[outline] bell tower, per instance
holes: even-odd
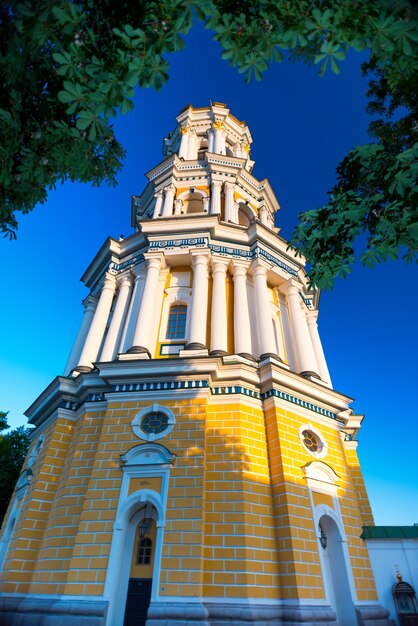
[[[350,409],[351,398],[333,389],[318,330],[318,292],[310,289],[302,257],[294,255],[275,224],[280,206],[268,181],[255,179],[251,155],[252,138],[246,123],[235,118],[223,103],[200,108],[188,106],[177,116],[175,128],[163,141],[163,160],[146,174],[148,181],[142,194],[132,198],[132,235],[125,239],[107,239],[81,278],[87,287],[83,319],[63,376],[57,376],[26,413],[34,427],[32,445],[3,526],[0,613],[5,625],[49,624],[51,619],[92,626],[182,626],[201,623],[207,626],[282,625],[389,626],[388,612],[379,605],[362,526],[374,524],[356,452],[362,418]]]

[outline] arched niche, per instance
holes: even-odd
[[[193,214],[207,212],[208,196],[206,192],[199,189],[191,188],[178,196],[178,198],[183,201],[182,210],[182,214]]]
[[[250,224],[252,219],[257,216],[255,212],[249,205],[242,201],[238,201],[238,224],[242,226],[248,227]]]
[[[200,144],[198,148],[198,160],[205,160],[208,149],[208,140],[206,136],[201,139],[201,140]]]
[[[328,510],[321,515],[318,522],[320,549],[320,557],[326,594],[327,598],[337,615],[339,623],[345,626],[357,626],[358,622],[353,601],[353,585],[349,578],[350,563],[341,527],[341,523],[332,511]]]

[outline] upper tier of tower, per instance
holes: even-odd
[[[208,107],[195,108],[189,105],[177,116],[175,129],[163,140],[163,161],[146,174],[149,181],[142,195],[133,197],[132,210],[132,226],[137,227],[139,221],[194,214],[206,214],[219,215],[222,221],[247,227],[254,218],[269,228],[274,228],[274,215],[280,206],[267,180],[257,180],[252,174],[254,162],[250,157],[252,138],[246,122],[237,120],[223,103],[213,103]]]

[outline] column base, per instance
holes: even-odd
[[[202,356],[207,357],[208,355],[208,351],[206,348],[202,349],[191,349],[187,350],[186,348],[184,349],[179,351],[178,356],[182,358],[200,357]]]
[[[276,360],[276,361],[283,362],[283,361],[276,353],[272,353],[268,352],[270,353],[265,353],[261,355],[259,360],[261,361],[267,358],[272,358]]]
[[[4,626],[46,626],[57,623],[61,626],[105,626],[108,605],[108,601],[92,600],[67,600],[56,597],[46,599],[35,597],[4,596],[0,598],[0,623]]]
[[[254,356],[249,353],[243,352],[241,352],[237,354],[239,356],[246,359],[251,361],[256,362],[257,360]]]
[[[80,373],[85,373],[90,372],[95,368],[92,366],[85,366],[82,365],[78,366],[71,371],[71,376],[75,376],[79,374]]]
[[[141,346],[132,346],[127,352],[127,354],[146,354],[151,360],[151,354],[149,350],[145,347]]]
[[[208,602],[202,601],[195,604],[183,602],[169,603],[156,602],[151,604],[149,608],[146,626],[187,626],[198,623],[204,626],[295,626],[299,624],[306,626],[314,626],[318,624],[325,626],[346,626],[337,621],[335,612],[328,606],[285,606],[278,604],[256,604],[245,602],[224,603],[220,600],[219,602]]]
[[[357,615],[358,621],[359,626],[395,626],[394,621],[389,618],[389,611],[379,605],[371,605],[369,606],[365,606],[355,607]]]
[[[311,371],[302,371],[304,372],[300,372],[300,375],[305,378],[309,379],[312,378],[316,379],[321,380],[320,376],[315,372]]]
[[[207,350],[206,346],[204,344],[197,342],[191,342],[190,344],[189,342],[185,348],[185,350]]]
[[[209,352],[209,356],[217,357],[220,356],[227,356],[229,353],[223,350],[214,350]]]

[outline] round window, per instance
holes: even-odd
[[[324,438],[317,428],[316,428],[310,424],[306,424],[300,427],[299,434],[300,440],[305,449],[313,456],[318,459],[325,457],[328,451],[328,447]]]
[[[320,442],[316,436],[313,432],[308,430],[304,430],[302,433],[303,440],[302,438],[303,443],[308,449],[309,451],[313,452],[317,452],[320,446]]]
[[[168,435],[174,426],[175,420],[173,412],[167,407],[156,403],[152,405],[144,408],[137,414],[132,422],[132,428],[135,435],[141,439],[152,441],[159,439]]]
[[[142,419],[140,423],[140,427],[143,432],[147,434],[160,434],[168,428],[168,416],[161,412],[157,411],[155,412],[151,412],[145,415]]]

